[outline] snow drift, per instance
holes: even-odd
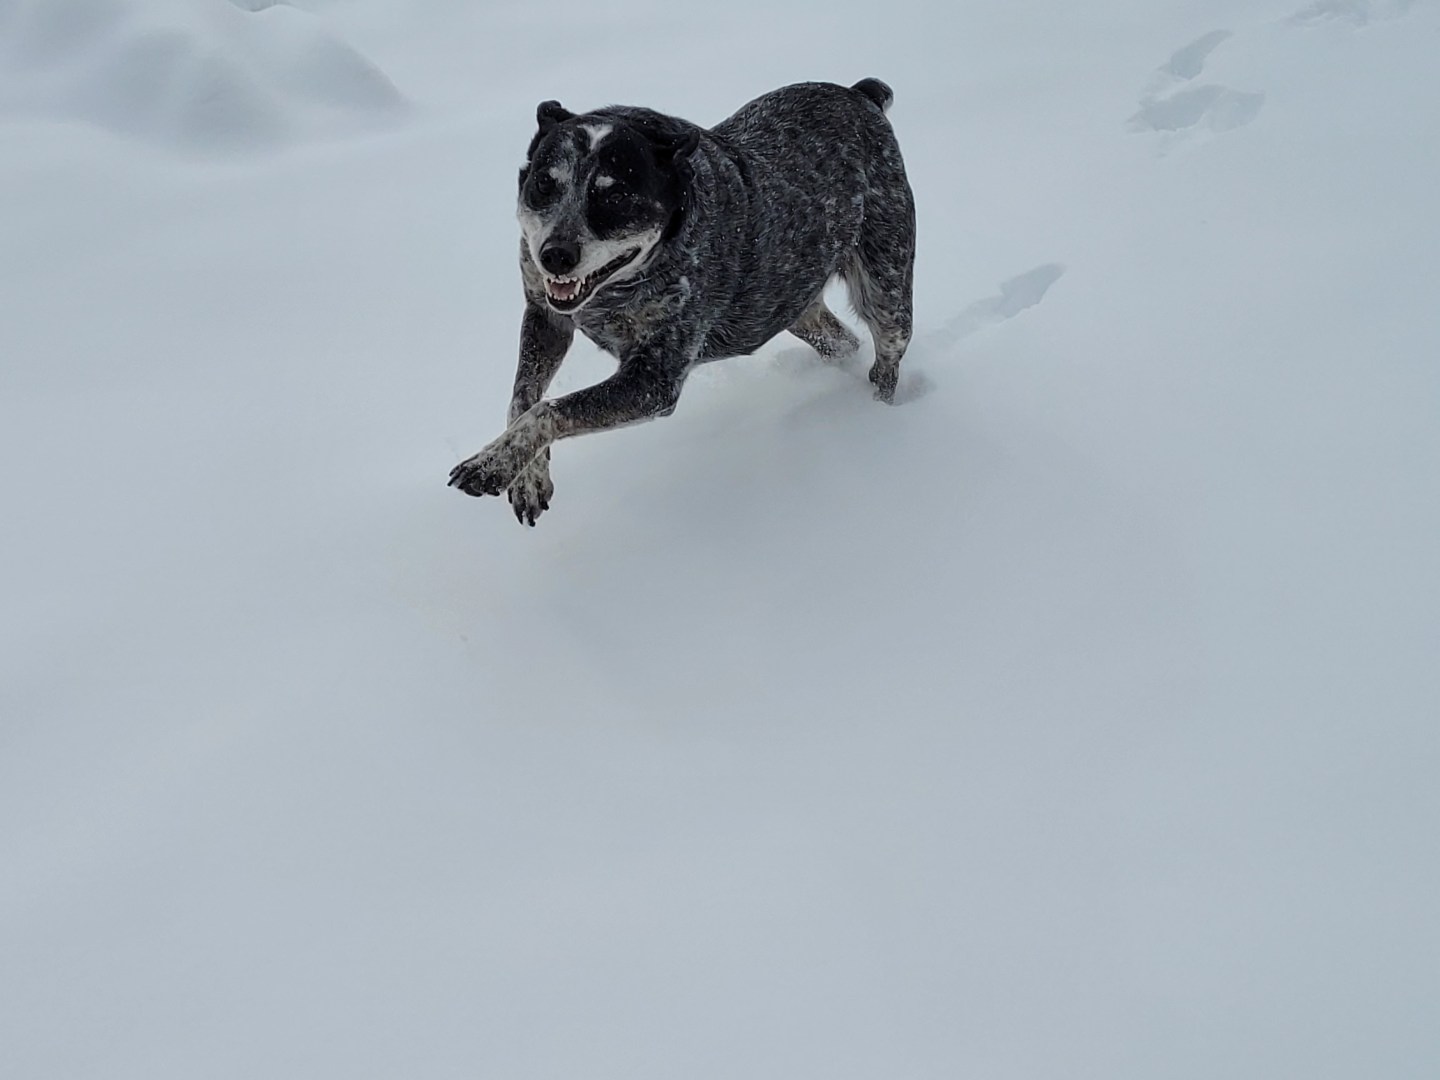
[[[309,14],[281,2],[254,0],[149,0],[142,4],[118,0],[0,0],[0,53],[8,70],[0,83],[0,112],[80,121],[182,151],[273,147],[297,139],[348,132],[395,115],[404,100],[387,76]]]

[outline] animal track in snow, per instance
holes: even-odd
[[[1167,62],[1158,67],[1139,98],[1140,109],[1127,121],[1127,128],[1138,133],[1180,133],[1198,129],[1218,133],[1241,127],[1255,119],[1264,103],[1264,92],[1245,92],[1214,84],[1178,89],[1203,73],[1207,59],[1217,47],[1232,36],[1230,31],[1221,29],[1209,32],[1173,53]]]
[[[1156,69],[1141,96],[1142,103],[1154,99],[1201,74],[1208,57],[1219,45],[1233,36],[1230,31],[1221,29],[1208,33],[1173,53],[1168,61]]]
[[[1184,80],[1196,78],[1203,70],[1205,60],[1218,45],[1232,36],[1230,31],[1222,29],[1208,33],[1195,41],[1172,54],[1170,60],[1158,70]]]
[[[1291,15],[1289,22],[1299,25],[1314,25],[1331,21],[1343,21],[1358,26],[1398,18],[1408,13],[1416,0],[1317,0]]]
[[[1178,92],[1167,98],[1143,104],[1141,109],[1128,123],[1132,131],[1177,132],[1204,125],[1214,132],[1228,131],[1249,123],[1257,116],[1264,101],[1264,93],[1244,93],[1215,85],[1207,85]]]

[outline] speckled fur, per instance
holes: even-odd
[[[794,84],[758,98],[710,130],[645,109],[613,106],[577,116],[548,101],[537,111],[540,127],[521,175],[521,218],[526,230],[520,261],[526,306],[507,432],[453,470],[450,483],[471,495],[507,493],[518,519],[533,525],[552,497],[547,448],[553,440],[647,420],[673,411],[686,376],[696,363],[750,353],[787,328],[826,358],[851,354],[859,343],[822,303],[821,292],[832,275],[845,279],[855,309],[871,329],[876,355],[869,374],[878,398],[891,402],[910,333],[915,211],[898,144],[883,113],[893,96],[885,84],[869,78],[851,88],[825,83]],[[575,216],[596,168],[586,163],[608,139],[627,132],[649,139],[658,169],[667,170],[657,195],[637,207],[633,231],[637,245],[655,239],[655,215],[663,215],[664,236],[571,313],[555,310],[533,239],[576,238],[583,269],[588,245],[602,243]],[[620,361],[616,373],[599,384],[553,400],[542,399],[577,330]],[[525,185],[533,164],[543,159],[556,177],[573,177],[576,189],[547,210],[528,205]],[[631,234],[621,227],[606,256]]]

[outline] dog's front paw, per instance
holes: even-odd
[[[473,496],[498,495],[510,486],[527,462],[515,440],[502,436],[473,456],[457,465],[450,473],[449,485]]]
[[[549,508],[549,500],[553,497],[554,487],[548,471],[548,450],[535,458],[525,467],[508,488],[508,498],[518,521],[533,527],[541,513]]]
[[[449,484],[472,496],[498,495],[512,484],[520,474],[552,441],[552,418],[543,402],[516,418],[505,432],[474,456],[462,462],[451,471]]]

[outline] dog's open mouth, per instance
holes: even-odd
[[[549,301],[556,310],[564,311],[575,310],[582,304],[611,276],[638,256],[642,248],[636,247],[581,278],[545,275],[544,283]]]

